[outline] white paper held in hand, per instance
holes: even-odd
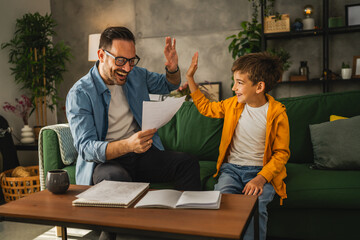
[[[186,95],[180,98],[167,98],[163,101],[159,102],[149,101],[143,101],[142,125],[142,130],[146,130],[155,128],[159,129],[172,119],[172,118],[180,108],[185,100]]]

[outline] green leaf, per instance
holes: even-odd
[[[248,28],[247,27],[248,22],[246,21],[244,21],[241,23],[241,27],[244,29]]]
[[[235,38],[237,36],[235,35],[230,35],[232,36],[229,36],[225,39],[227,40],[231,38]]]

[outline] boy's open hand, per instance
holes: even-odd
[[[262,194],[265,183],[267,182],[265,178],[261,175],[257,175],[257,176],[247,183],[244,188],[242,192],[245,195],[256,195],[260,196]]]
[[[196,52],[192,58],[192,61],[190,66],[186,74],[186,78],[189,82],[189,78],[193,79],[195,73],[198,67],[198,52]]]

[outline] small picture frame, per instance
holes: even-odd
[[[353,59],[353,67],[352,78],[360,78],[360,56],[354,56]]]
[[[360,4],[353,4],[349,5],[345,5],[346,25],[349,26],[360,25]]]
[[[211,101],[218,101],[222,100],[221,91],[222,93],[222,83],[220,82],[201,82],[203,83],[199,83],[199,88],[201,92],[203,92],[206,97]]]

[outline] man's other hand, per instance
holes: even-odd
[[[131,152],[139,153],[143,153],[147,151],[152,145],[153,141],[152,138],[156,132],[158,130],[156,129],[148,129],[150,130],[140,131],[134,134],[129,138],[127,140],[128,145],[131,150]]]

